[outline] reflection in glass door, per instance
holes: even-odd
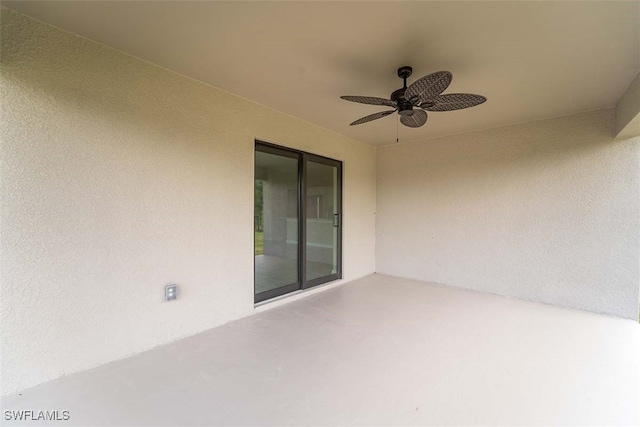
[[[338,161],[256,141],[254,193],[255,291],[255,302],[262,301],[297,290],[307,288],[341,278],[341,212],[342,164]]]

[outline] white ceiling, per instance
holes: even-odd
[[[164,67],[337,132],[374,145],[387,145],[396,141],[396,115],[354,127],[348,125],[352,120],[387,108],[352,103],[339,99],[340,94],[387,97],[402,84],[395,71],[400,65],[413,65],[414,74],[409,81],[439,70],[449,70],[455,75],[448,92],[467,92],[485,95],[489,100],[481,106],[461,111],[430,113],[428,123],[418,130],[400,126],[400,141],[416,141],[439,136],[574,113],[615,105],[640,68],[640,2],[247,2],[18,2],[6,1],[3,5]]]

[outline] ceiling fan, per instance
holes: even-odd
[[[340,96],[345,100],[366,104],[392,107],[395,109],[375,113],[361,118],[351,123],[351,127],[385,117],[397,111],[400,116],[400,121],[404,126],[416,128],[423,126],[427,120],[427,111],[450,111],[472,107],[483,103],[487,100],[484,96],[464,93],[441,94],[447,89],[452,80],[452,74],[448,71],[440,71],[425,76],[417,80],[407,87],[407,79],[412,73],[412,66],[403,66],[398,69],[397,74],[403,81],[403,87],[393,92],[388,99],[375,97],[355,96]]]

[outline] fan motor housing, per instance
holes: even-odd
[[[401,115],[413,115],[413,107],[412,103],[405,99],[404,95],[406,88],[402,88],[393,92],[390,97],[391,100],[397,103],[398,107],[398,113]]]
[[[413,115],[413,107],[412,103],[404,98],[404,94],[405,88],[393,92],[390,99],[396,102],[398,107],[398,113],[401,115]]]
[[[399,114],[403,116],[408,116],[413,115],[413,105],[409,102],[405,100],[404,101],[399,101],[398,104],[398,114]]]

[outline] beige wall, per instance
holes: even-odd
[[[144,62],[2,8],[2,53],[1,203],[1,300],[2,394],[14,392],[34,384],[130,355],[253,313],[253,146],[255,137],[344,161],[344,277],[347,281],[374,272],[375,222],[375,152],[374,148]],[[181,298],[169,304],[162,299],[164,285],[173,282],[181,285]]]
[[[614,141],[614,113],[612,108],[569,116],[430,140],[422,143],[392,145],[378,150],[377,193],[377,272],[445,284],[636,319],[638,314],[640,247],[640,138]]]

